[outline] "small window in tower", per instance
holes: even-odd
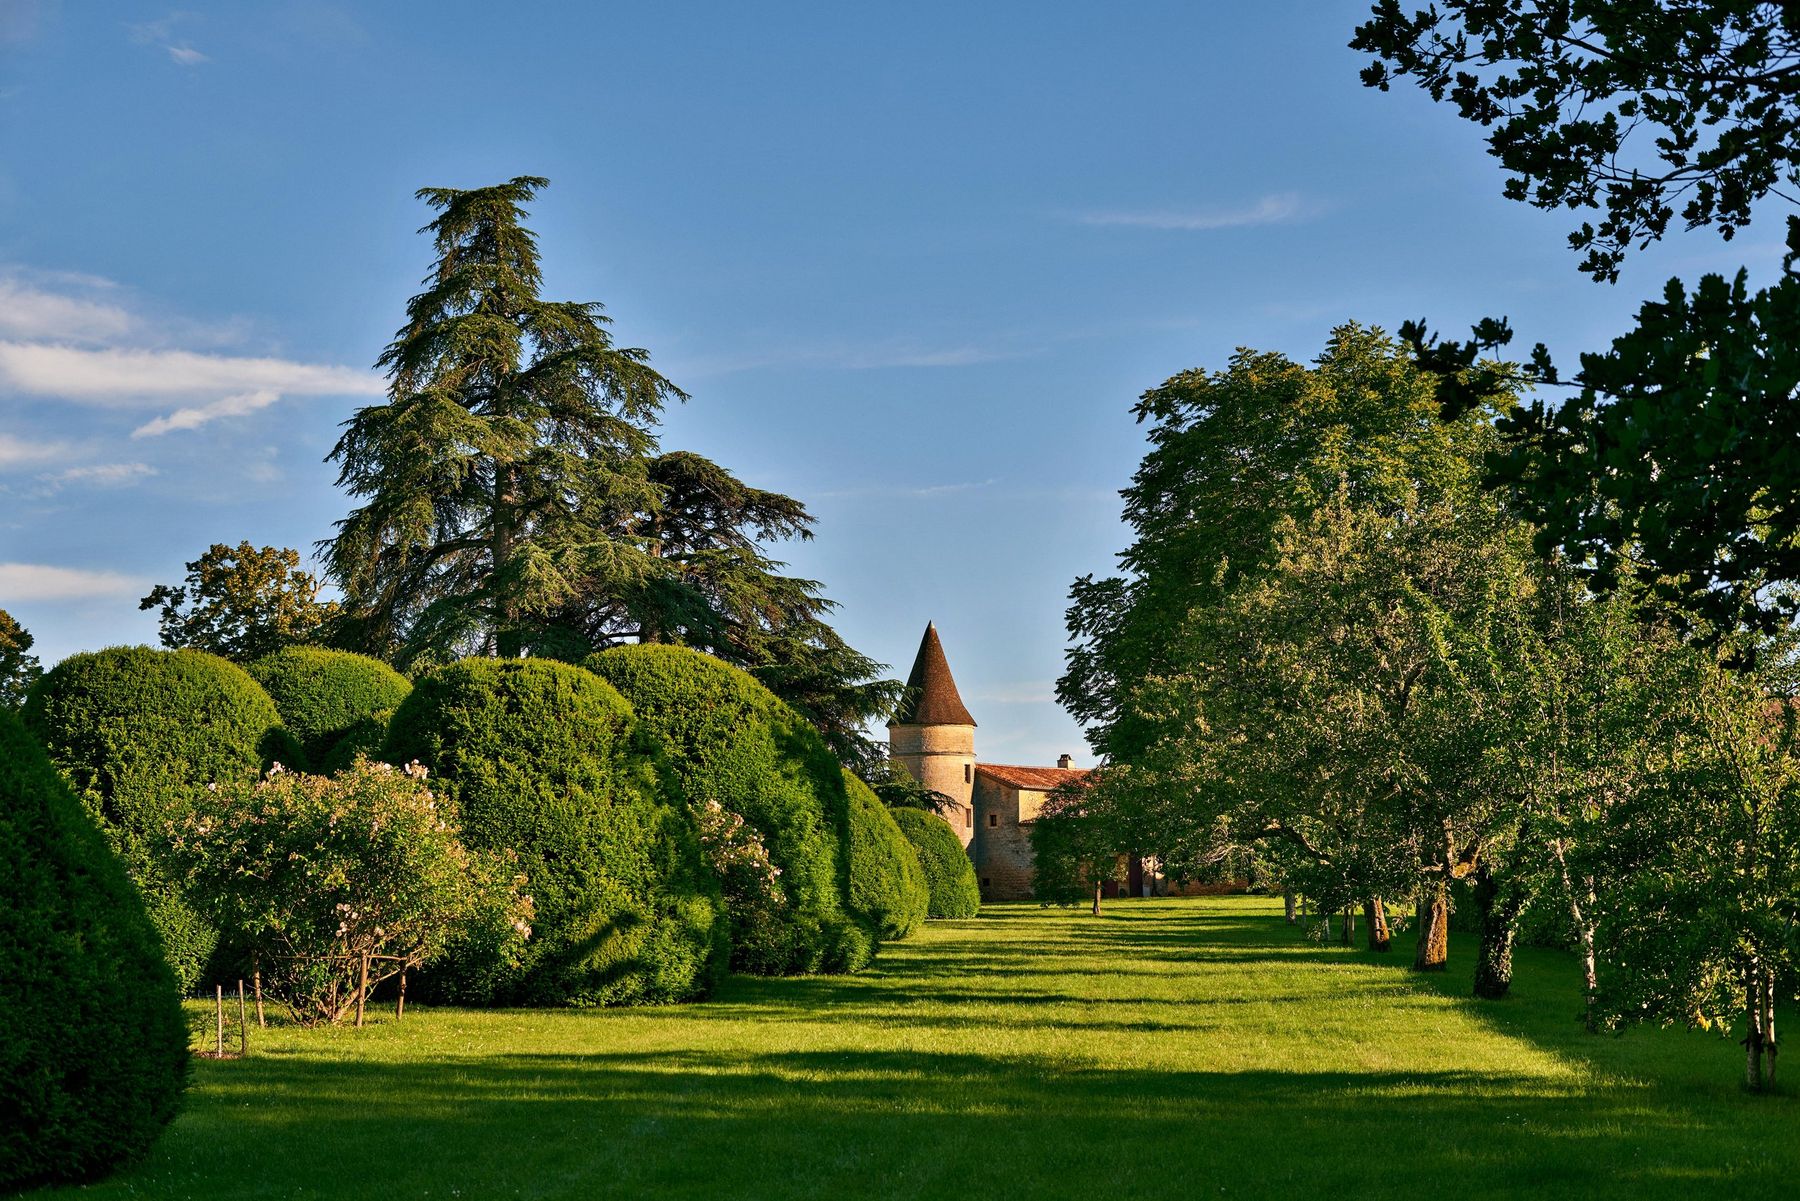
[[[990,813],[988,816],[988,824],[990,828],[995,828],[998,824],[998,813]]]
[[[991,878],[981,878],[981,886],[983,889],[987,889],[991,887]]]
[[[972,819],[973,813],[972,809],[964,809],[965,824],[965,828],[969,828],[972,827]]]
[[[965,783],[968,783],[972,782],[972,764],[965,764]]]

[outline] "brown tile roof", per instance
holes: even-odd
[[[986,775],[1016,788],[1047,792],[1065,784],[1081,782],[1088,774],[1088,769],[1069,769],[1050,767],[1038,767],[976,763],[975,770],[976,775]]]
[[[900,703],[888,725],[977,725],[961,700],[934,625],[928,623]]]

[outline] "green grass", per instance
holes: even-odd
[[[976,920],[934,923],[856,978],[732,979],[715,1002],[672,1009],[570,1012],[419,1010],[360,1031],[270,1029],[247,1061],[199,1062],[186,1110],[143,1165],[89,1191],[100,1197],[651,1198],[919,1196],[967,1199],[1275,1197],[1800,1197],[1800,1101],[1747,1095],[1736,1086],[1740,1049],[1718,1038],[1664,1030],[1601,1038],[1581,1032],[1572,961],[1557,953],[1524,951],[1510,1002],[1467,1000],[1469,940],[1453,946],[1448,977],[1418,978],[1400,948],[1387,957],[1306,942],[1259,898],[1114,903],[1107,915],[995,905]]]

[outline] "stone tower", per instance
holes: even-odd
[[[924,786],[952,798],[955,806],[942,814],[959,835],[966,849],[974,837],[973,804],[975,722],[960,698],[934,625],[928,623],[907,683],[904,697],[889,724],[890,758]]]

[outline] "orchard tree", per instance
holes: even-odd
[[[233,547],[216,543],[200,558],[187,564],[187,577],[181,586],[159,585],[140,601],[140,610],[159,609],[160,641],[167,648],[201,650],[244,664],[289,646],[322,643],[331,638],[339,611],[336,602],[319,600],[320,582],[301,566],[297,550],[267,546],[258,549],[246,540]]]
[[[42,672],[38,657],[30,653],[35,641],[32,635],[4,610],[0,610],[0,709],[15,710],[23,703],[25,693]]]

